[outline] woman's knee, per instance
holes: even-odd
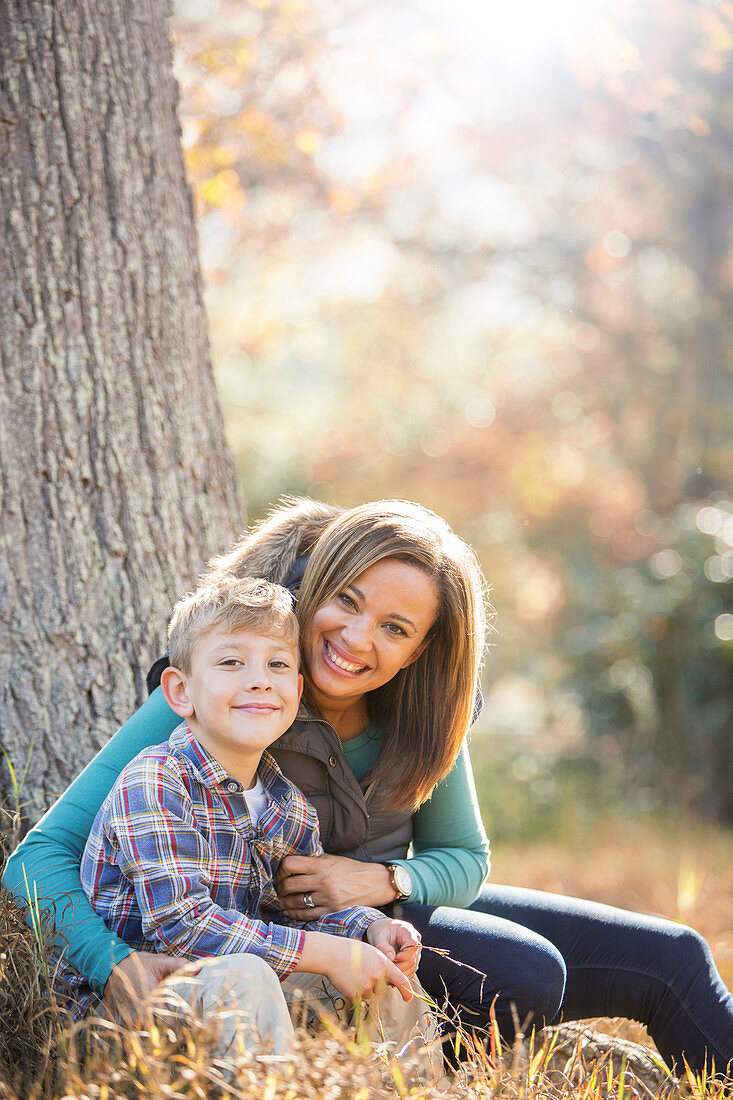
[[[523,943],[519,952],[514,951],[514,959],[506,959],[501,966],[493,966],[489,956],[485,965],[486,975],[465,977],[460,982],[462,988],[449,990],[450,999],[456,1008],[468,1011],[466,1022],[474,1021],[486,1025],[493,1009],[503,1034],[513,1036],[516,1027],[541,1026],[549,1023],[557,1016],[562,1004],[566,978],[566,968],[563,958],[553,945],[538,937]]]
[[[560,1011],[563,999],[567,974],[565,963],[559,951],[546,940],[527,948],[523,973],[517,978],[514,990],[500,991],[500,997],[512,1005],[521,1026],[526,1027],[528,1023],[539,1027],[551,1023]]]
[[[658,975],[670,985],[679,987],[680,983],[692,982],[700,975],[715,969],[709,945],[701,934],[691,927],[670,922],[668,934],[665,938],[665,948],[660,954],[664,970]]]
[[[503,1032],[511,1034],[515,1017],[523,1024],[528,1018],[537,1025],[554,1020],[562,1004],[566,978],[566,967],[562,954],[551,941],[527,927],[485,911],[480,898],[471,910],[411,906],[406,914],[410,920],[414,911],[424,944],[448,950],[447,957],[423,951],[419,974],[422,983],[441,1006],[445,997],[468,1025],[487,1026],[493,1004]]]
[[[703,936],[691,926],[681,925],[676,929],[676,947],[693,966],[706,964],[710,954],[710,948]]]

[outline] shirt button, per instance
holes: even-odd
[[[331,755],[328,762],[330,767],[335,767],[337,763],[337,758],[333,755]]]
[[[236,793],[239,789],[239,785],[233,781],[229,781],[226,786],[228,791],[231,793]]]

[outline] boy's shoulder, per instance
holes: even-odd
[[[185,746],[189,739],[185,723],[181,723],[170,735],[168,739],[160,744],[146,747],[130,760],[118,775],[106,801],[107,806],[132,789],[142,786],[154,786],[159,789],[161,783],[189,789],[191,769],[186,765]]]
[[[187,807],[186,814],[190,813],[191,795],[191,783],[181,764],[176,746],[179,738],[185,728],[183,724],[175,729],[166,741],[156,745],[145,747],[124,766],[96,814],[86,846],[86,852],[95,851],[102,834],[113,833],[125,822],[125,827],[140,814],[147,814],[164,804]]]
[[[143,772],[149,768],[154,769],[167,766],[175,769],[179,767],[184,755],[183,750],[188,740],[186,722],[180,724],[171,733],[165,741],[155,745],[146,746],[129,761],[121,771],[118,777],[118,782],[129,776]]]

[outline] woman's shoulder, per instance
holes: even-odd
[[[96,757],[96,761],[118,766],[119,770],[141,751],[165,741],[182,720],[169,707],[160,688],[154,691],[117,731]]]
[[[138,755],[151,747],[165,742],[174,728],[180,724],[180,719],[168,706],[159,688],[142,705],[116,732],[76,778],[41,821],[44,828],[60,826],[69,819],[78,823],[80,831],[88,831],[90,822],[106,798],[121,772]]]

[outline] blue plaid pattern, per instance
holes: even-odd
[[[96,817],[81,862],[82,885],[95,910],[121,939],[132,947],[194,958],[251,951],[271,965],[281,979],[291,973],[302,952],[305,929],[359,938],[382,912],[364,907],[351,907],[302,926],[293,922],[282,912],[272,881],[282,858],[289,854],[322,855],[316,812],[297,788],[284,777],[270,755],[264,752],[258,771],[268,796],[267,808],[253,829],[241,786],[195,739],[185,722],[163,744],[143,751],[124,769]],[[61,976],[71,983],[79,1012],[85,1011],[95,998],[89,986],[65,969]]]

